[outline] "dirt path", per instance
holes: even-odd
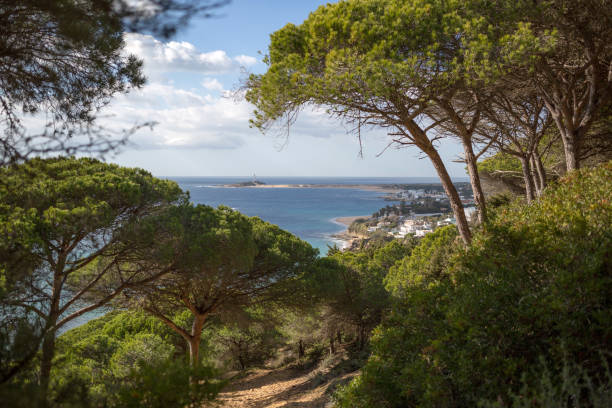
[[[315,370],[302,370],[294,368],[286,368],[277,370],[259,369],[254,371],[245,377],[229,385],[219,396],[220,407],[227,408],[321,408],[331,407],[329,387],[334,387],[341,382],[344,383],[356,373],[345,374],[339,377],[327,379],[325,375]]]

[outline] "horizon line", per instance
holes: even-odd
[[[360,178],[381,179],[399,179],[403,178],[408,179],[412,178],[431,179],[441,180],[436,176],[271,176],[268,175],[264,176],[257,176],[258,180],[260,178],[337,178],[356,179]],[[227,176],[221,176],[177,175],[155,175],[155,177],[169,178],[173,177],[194,178],[248,178],[252,179],[253,175]],[[453,179],[458,178],[469,179],[469,176],[449,176]]]

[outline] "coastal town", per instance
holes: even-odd
[[[422,237],[444,226],[456,224],[456,220],[452,214],[449,201],[440,185],[414,186],[394,186],[395,190],[384,197],[388,201],[398,202],[382,208],[369,216],[339,217],[333,221],[348,228],[344,231],[333,236],[342,243],[341,248],[350,248],[357,241],[375,238],[404,238],[409,236]],[[467,183],[457,183],[456,186],[460,194],[461,201],[464,207],[467,218],[471,222],[476,213],[476,209],[471,191]]]

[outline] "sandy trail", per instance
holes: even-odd
[[[245,377],[229,385],[219,396],[220,407],[227,408],[320,408],[331,407],[330,393],[325,391],[331,386],[346,381],[355,374],[350,373],[326,382],[314,374],[312,370],[290,368],[273,370],[263,369],[255,370]]]

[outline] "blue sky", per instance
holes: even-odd
[[[143,59],[148,83],[143,89],[117,98],[108,109],[106,121],[119,129],[150,121],[158,122],[153,129],[142,129],[131,138],[132,143],[111,160],[122,165],[143,167],[158,176],[245,176],[255,173],[261,176],[353,176],[392,177],[437,176],[428,159],[423,159],[416,148],[390,149],[377,158],[389,140],[384,132],[374,129],[363,134],[363,158],[359,157],[359,142],[342,123],[330,119],[320,110],[307,110],[300,117],[287,138],[275,133],[263,135],[247,125],[253,107],[242,100],[229,97],[229,91],[236,88],[245,71],[259,73],[265,70],[260,52],[266,53],[270,34],[290,22],[298,24],[325,1],[233,0],[230,5],[218,10],[216,18],[195,20],[170,41],[164,41],[142,34],[126,34],[127,50]],[[464,166],[453,162],[461,152],[459,144],[447,140],[439,147],[452,177],[465,176]]]

